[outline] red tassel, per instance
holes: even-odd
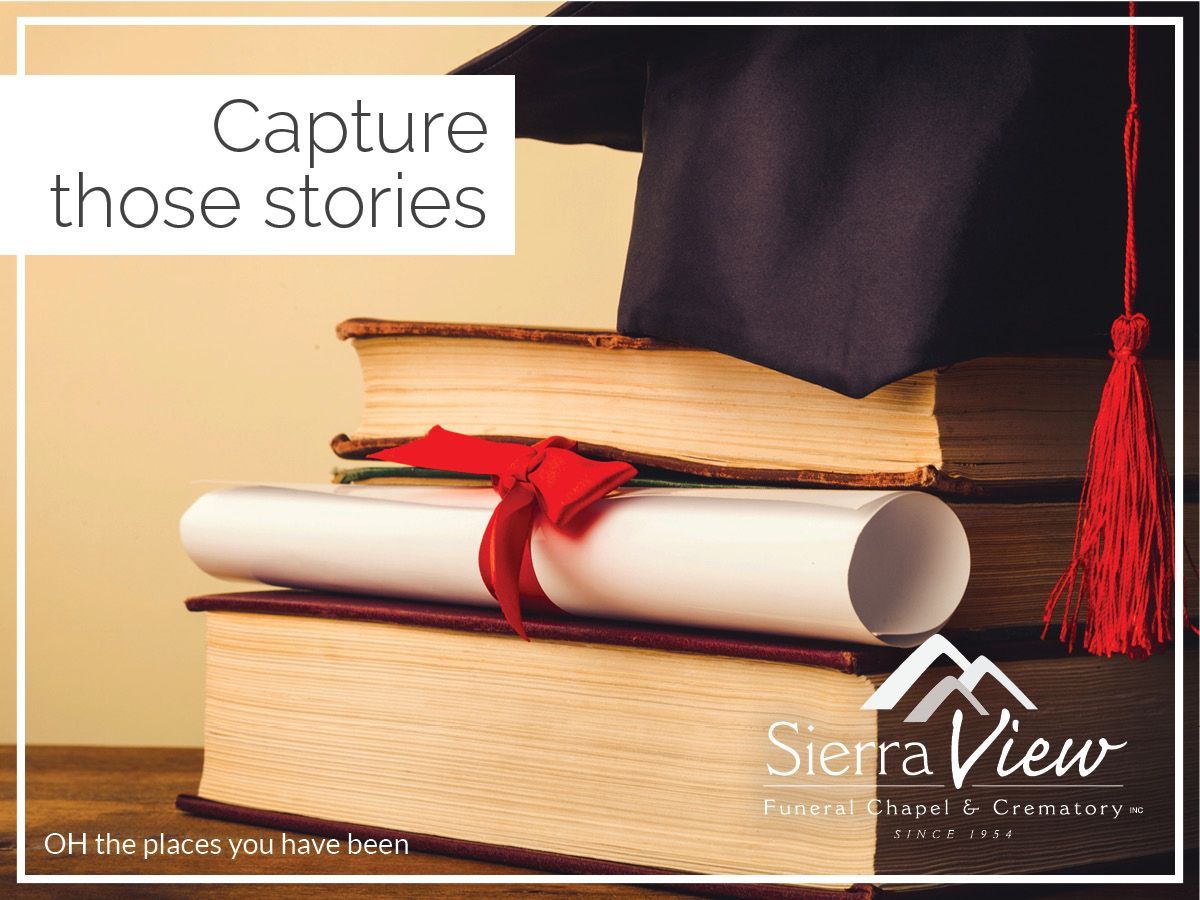
[[[1171,639],[1171,615],[1174,573],[1174,522],[1171,486],[1141,354],[1149,339],[1149,323],[1142,314],[1121,315],[1112,325],[1113,365],[1103,391],[1091,441],[1071,563],[1054,588],[1045,611],[1046,632],[1060,599],[1065,603],[1059,638],[1074,645],[1081,605],[1086,602],[1085,648],[1093,654],[1144,656]]]
[[[1137,96],[1136,33],[1133,24],[1129,29],[1127,72],[1130,99],[1125,118],[1124,137],[1127,211],[1124,282],[1124,314],[1114,321],[1111,331],[1113,364],[1102,394],[1091,439],[1071,561],[1046,602],[1044,638],[1060,599],[1065,603],[1059,638],[1074,645],[1081,605],[1086,603],[1085,648],[1093,654],[1108,656],[1118,653],[1136,657],[1149,655],[1156,647],[1171,640],[1174,575],[1174,516],[1170,481],[1141,354],[1148,343],[1150,330],[1146,317],[1133,311],[1138,275],[1134,219],[1140,126]],[[1129,3],[1129,16],[1135,15],[1135,4]]]

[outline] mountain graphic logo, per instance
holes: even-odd
[[[1027,710],[1038,709],[1025,694],[988,658],[981,655],[971,662],[945,637],[935,634],[914,651],[878,688],[861,708],[865,710],[893,710],[925,672],[944,656],[961,669],[959,676],[949,675],[940,680],[916,705],[905,719],[905,723],[925,723],[949,697],[956,695],[967,700],[979,715],[988,715],[987,711],[972,692],[986,674],[997,681]]]

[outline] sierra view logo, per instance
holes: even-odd
[[[958,667],[958,673],[944,676],[914,706],[903,721],[907,724],[926,724],[937,711],[950,698],[962,699],[980,716],[991,716],[974,692],[986,676],[996,681],[1015,702],[999,710],[993,729],[972,748],[964,747],[964,710],[955,707],[951,719],[949,741],[949,768],[955,789],[961,789],[972,769],[995,748],[995,775],[1002,779],[1018,774],[1028,777],[1052,776],[1060,779],[1074,772],[1085,779],[1099,767],[1109,751],[1125,748],[1127,742],[1114,743],[1103,737],[1082,740],[1066,737],[1055,750],[1051,740],[1025,728],[1012,709],[1037,712],[1037,706],[1004,672],[984,655],[969,661],[947,638],[935,634],[918,647],[864,702],[860,710],[894,710],[928,670],[945,658]],[[770,776],[832,778],[867,775],[934,776],[928,745],[922,740],[893,741],[885,740],[856,741],[824,740],[815,724],[782,720],[771,723],[766,734],[771,745],[785,756],[767,762]]]
[[[928,669],[943,657],[950,659],[962,671],[959,676],[947,675],[924,696],[905,718],[905,723],[926,723],[947,698],[956,693],[967,700],[979,715],[987,716],[988,712],[972,692],[986,674],[999,682],[1017,702],[1027,710],[1038,709],[1025,694],[987,657],[981,655],[971,662],[945,637],[935,634],[929,638],[901,664],[860,708],[872,710],[892,710]]]

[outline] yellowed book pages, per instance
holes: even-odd
[[[363,369],[364,399],[361,422],[353,434],[335,439],[335,450],[349,457],[423,434],[434,425],[475,435],[535,438],[561,433],[583,443],[590,452],[702,475],[882,487],[922,485],[954,491],[956,478],[987,486],[1054,484],[1079,480],[1083,474],[1091,426],[1110,363],[1107,359],[1032,357],[985,358],[913,375],[856,400],[792,377],[718,353],[601,333],[352,320],[339,327],[340,336],[353,340]],[[1172,455],[1173,363],[1152,359],[1147,365],[1169,460]],[[1187,362],[1185,377],[1196,378],[1195,362]],[[1196,472],[1195,453],[1188,453],[1189,472]]]
[[[1082,657],[1004,661],[998,664],[1015,693],[996,676],[976,684],[970,703],[954,694],[924,724],[903,721],[950,674],[965,675],[945,657],[918,677],[893,710],[863,709],[887,677],[766,659],[556,640],[520,641],[509,635],[395,624],[223,611],[209,613],[205,769],[199,793],[211,801],[404,831],[671,870],[707,873],[847,874],[847,883],[865,874],[1038,872],[1158,853],[1172,848],[1173,735],[1163,724],[1164,699],[1172,696],[1173,656],[1136,661]],[[1062,775],[1005,774],[1041,742],[1049,748],[1032,768],[1059,759]],[[961,718],[958,767],[950,760],[955,717]],[[1066,759],[1085,743],[1088,774]],[[991,735],[992,740],[964,772],[960,764]]]

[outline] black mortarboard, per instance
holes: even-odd
[[[982,355],[1108,350],[1111,318],[1119,306],[1125,215],[1124,161],[1119,137],[1129,95],[1123,70],[1128,29],[1120,26],[815,26],[559,25],[536,26],[459,68],[459,74],[515,74],[518,136],[568,143],[595,143],[643,153],[619,314],[619,330],[719,350],[858,397],[916,371]],[[1169,355],[1173,340],[1173,47],[1170,27],[1142,27],[1140,62],[1143,137],[1138,188],[1139,306],[1154,324],[1154,347]],[[581,3],[564,6],[555,15],[748,15],[743,5]],[[755,11],[772,16],[846,14],[819,4],[770,4]],[[856,14],[915,14],[912,4],[851,4]],[[940,15],[990,14],[976,4],[948,4]],[[1124,15],[1125,4],[1088,5],[1087,14]],[[1015,14],[1038,15],[1038,4],[1019,4]]]

